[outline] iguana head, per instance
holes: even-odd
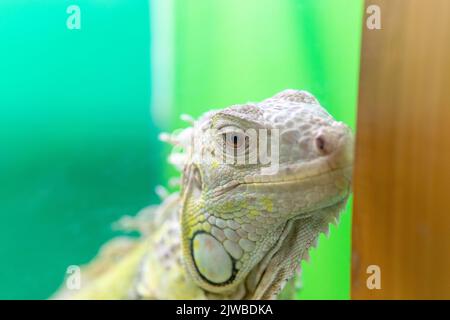
[[[209,293],[237,298],[270,298],[280,290],[287,279],[293,275],[301,260],[315,243],[320,232],[325,232],[343,208],[350,191],[352,164],[352,136],[348,126],[334,120],[319,104],[313,96],[303,91],[287,90],[259,103],[249,103],[207,113],[176,137],[183,150],[182,154],[175,154],[173,158],[183,170],[181,193],[182,202],[181,211],[182,248],[184,262],[188,273],[199,286]]]

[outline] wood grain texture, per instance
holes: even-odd
[[[353,246],[352,259],[352,299],[450,299],[450,0],[376,0],[366,1],[366,5],[377,4],[381,7],[382,30],[368,30],[364,24],[361,67],[354,184]],[[369,265],[378,265],[381,269],[381,290],[369,290],[366,285],[368,275],[366,271]]]

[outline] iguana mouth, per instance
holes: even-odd
[[[317,180],[327,175],[339,175],[345,184],[351,185],[352,164],[345,166],[309,175],[304,173],[304,171],[294,171],[290,169],[290,175],[284,174],[279,174],[271,176],[267,175],[258,175],[247,179],[243,181],[232,181],[216,189],[212,195],[212,197],[218,197],[240,186],[256,186],[254,187],[262,186],[294,186],[299,184]]]
[[[345,171],[349,171],[352,167],[351,165],[343,167],[334,169],[319,173],[311,175],[303,175],[300,177],[296,178],[296,174],[294,173],[291,175],[295,177],[293,178],[281,179],[277,179],[278,175],[265,181],[259,181],[245,182],[240,184],[253,185],[266,185],[289,184],[295,184],[311,180],[335,173],[343,172],[346,180],[350,182],[350,176],[345,175]],[[258,176],[263,178],[267,176]]]

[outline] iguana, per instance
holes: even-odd
[[[168,160],[181,171],[180,191],[167,197],[160,206],[146,208],[134,218],[126,217],[120,223],[128,229],[137,229],[143,234],[139,239],[125,238],[114,239],[105,245],[95,260],[81,269],[81,290],[61,289],[54,298],[76,299],[275,299],[290,278],[297,274],[302,259],[307,259],[309,248],[316,246],[319,233],[328,233],[329,223],[336,223],[350,193],[353,152],[353,140],[351,131],[346,125],[333,119],[312,95],[304,91],[286,90],[258,103],[248,103],[206,113],[196,120],[190,118],[191,126],[178,132],[162,135],[162,139],[176,146]],[[268,155],[264,150],[277,161],[274,171],[273,164],[253,156]]]

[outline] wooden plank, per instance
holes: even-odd
[[[353,242],[352,263],[352,299],[450,299],[450,18],[450,0],[372,0],[366,2],[366,7],[374,3],[381,8],[381,30],[369,30],[364,26],[362,50],[354,184]],[[381,290],[367,288],[368,276],[367,267],[371,265],[378,265],[381,271]]]

